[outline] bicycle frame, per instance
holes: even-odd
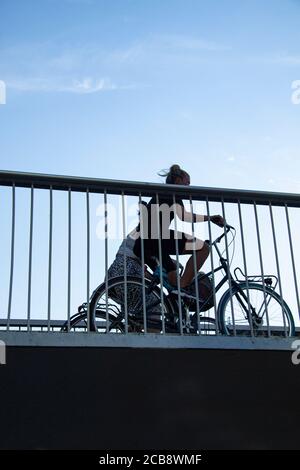
[[[229,281],[235,286],[239,285],[238,284],[233,277],[228,266],[228,262],[226,258],[223,257],[217,245],[221,241],[224,236],[225,238],[225,231],[222,235],[217,238],[212,242],[206,241],[207,243],[217,251],[221,265],[213,270],[202,276],[204,277],[208,277],[223,269],[225,273],[224,277],[222,279],[216,287],[215,285],[215,292],[218,292],[224,284],[228,281]],[[226,233],[230,232],[230,228],[226,228]]]
[[[225,273],[224,277],[214,289],[214,296],[221,288],[224,284],[228,281],[231,288],[236,290],[236,296],[238,301],[246,314],[245,317],[249,322],[251,326],[254,320],[255,325],[260,323],[263,315],[261,317],[259,316],[264,304],[265,303],[268,307],[271,298],[266,302],[263,302],[258,312],[256,312],[247,296],[241,288],[239,280],[235,280],[230,271],[228,264],[228,260],[223,257],[217,245],[222,239],[225,235],[225,232],[211,243],[207,241],[210,245],[210,246],[215,248],[219,257],[221,265],[217,268],[202,276],[201,277],[211,276],[217,272],[223,269]],[[227,228],[226,233],[228,233],[233,227]],[[260,281],[265,282],[264,276]],[[248,279],[251,284],[251,275]],[[274,277],[276,276],[268,276],[268,279]],[[276,282],[274,289],[274,291],[277,284]],[[245,301],[246,305],[242,302]],[[258,276],[252,276],[254,278]],[[246,280],[248,280],[247,276]]]
[[[251,324],[253,320],[257,323],[259,322],[259,315],[252,306],[248,298],[240,287],[240,281],[234,279],[230,271],[227,259],[223,257],[219,249],[218,245],[225,236],[232,228],[227,226],[223,234],[218,237],[212,242],[206,241],[211,247],[216,249],[221,265],[205,274],[199,272],[196,276],[202,278],[209,277],[222,270],[224,270],[224,275],[218,284],[214,288],[213,296],[215,297],[216,293],[220,290],[225,283],[228,282],[231,288],[237,290],[236,295],[241,306],[245,312],[245,316]],[[184,298],[181,298],[182,306],[186,314],[185,317],[186,326],[189,327],[189,318],[190,318],[188,306],[184,300]],[[121,324],[125,314],[122,311],[113,322],[111,326],[112,328]],[[153,287],[159,284],[159,277],[152,279]],[[207,302],[211,300],[211,295],[200,307],[199,311]],[[249,314],[249,308],[246,307],[250,307],[251,316]],[[167,289],[169,293],[173,292]],[[157,304],[159,304],[159,300],[157,300]],[[155,303],[151,306],[155,306]],[[151,285],[149,287],[151,290]],[[154,324],[155,320],[153,320]]]
[[[216,293],[220,290],[225,283],[228,282],[231,289],[236,291],[236,297],[242,308],[245,313],[245,316],[251,325],[252,323],[259,324],[262,318],[258,316],[260,312],[257,313],[251,304],[248,298],[240,287],[240,281],[235,280],[232,274],[231,274],[227,259],[223,257],[217,245],[218,245],[225,236],[233,227],[227,225],[226,231],[212,242],[205,240],[211,247],[215,249],[219,257],[221,265],[205,274],[201,273],[197,273],[197,278],[213,277],[217,272],[224,270],[224,275],[219,283],[214,287],[214,292],[211,294],[215,297]],[[205,304],[211,300],[211,296],[209,296],[199,309],[201,312],[201,307],[205,306]],[[182,298],[182,304],[185,308],[185,303]],[[261,312],[263,304],[260,309]],[[270,299],[267,304],[268,305]]]

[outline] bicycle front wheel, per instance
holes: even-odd
[[[241,283],[233,287],[231,292],[229,290],[224,293],[220,301],[218,308],[218,317],[222,334],[230,335],[259,336],[263,337],[276,336],[286,337],[295,335],[295,329],[293,317],[289,308],[284,300],[273,290],[268,287],[258,283],[248,282],[248,289],[246,283]]]

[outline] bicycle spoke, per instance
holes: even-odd
[[[234,317],[234,322],[238,329],[237,334],[250,334],[250,315],[253,326],[253,334],[256,336],[268,336],[268,328],[263,286],[256,284],[252,287],[250,283],[249,288],[250,311],[244,301],[244,293],[242,288],[243,297],[240,292],[235,292],[232,298]],[[283,318],[281,302],[279,296],[267,289],[266,296],[268,311],[268,319],[271,335],[281,335],[285,336],[291,334],[292,326],[292,320],[289,313],[285,308],[284,313],[285,317]],[[223,307],[222,318],[225,332],[232,335],[233,327],[231,320],[231,310],[228,297],[226,304]]]

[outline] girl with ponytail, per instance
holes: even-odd
[[[143,217],[143,232],[135,242],[133,250],[136,256],[141,258],[141,238],[143,239],[144,247],[145,262],[153,271],[157,265],[155,259],[159,259],[159,237],[161,240],[161,252],[163,268],[167,271],[170,284],[176,286],[177,279],[176,268],[176,264],[170,255],[176,255],[176,243],[178,247],[178,254],[183,255],[190,254],[191,256],[187,263],[183,274],[180,280],[180,285],[181,291],[189,286],[195,275],[194,268],[193,253],[195,250],[196,256],[196,263],[197,271],[199,271],[209,255],[209,247],[207,243],[188,234],[181,232],[176,232],[170,229],[169,225],[176,215],[185,222],[197,223],[198,222],[208,221],[208,216],[188,212],[185,208],[182,199],[175,195],[175,205],[172,193],[159,197],[159,205],[155,196],[145,206],[141,207],[140,217]],[[158,173],[160,177],[164,175],[166,184],[183,185],[190,185],[190,175],[178,165],[174,163],[169,170]],[[221,227],[224,225],[225,221],[220,215],[214,215],[209,217],[211,222]],[[140,224],[137,230],[140,230]]]

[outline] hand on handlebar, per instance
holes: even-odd
[[[224,219],[221,215],[214,215],[210,217],[211,222],[219,226],[220,227],[224,227],[224,226],[226,223]]]

